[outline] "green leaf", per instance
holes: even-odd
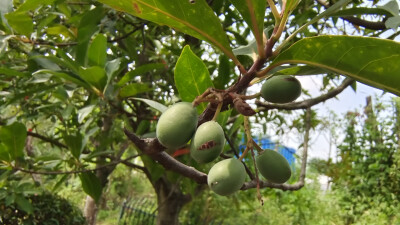
[[[266,1],[252,0],[230,0],[237,10],[239,11],[243,18],[246,22],[248,24],[257,40],[261,42],[263,41],[263,28],[266,6]]]
[[[150,1],[146,0],[121,0],[117,1],[113,0],[98,0],[101,2],[110,6],[119,11],[124,11],[140,18],[154,22],[161,25],[166,25],[173,28],[210,43],[222,50],[226,55],[232,59],[236,59],[232,52],[226,35],[217,16],[214,13],[205,0],[197,0],[192,2],[187,0],[176,0],[172,2],[164,0],[154,0]]]
[[[28,73],[20,72],[16,70],[8,68],[2,67],[0,67],[0,75],[3,75],[1,74],[12,77],[14,76],[23,77],[28,77],[29,75]]]
[[[25,142],[27,135],[27,131],[25,125],[21,123],[15,122],[13,124],[5,126],[1,126],[0,129],[0,141],[2,144],[2,146],[0,146],[1,155],[9,155],[10,160],[15,160],[16,158],[24,156],[23,155],[23,150],[25,146]]]
[[[327,70],[326,70],[322,68],[309,66],[293,66],[295,67],[286,68],[275,72],[274,75],[314,75],[325,74],[331,71]]]
[[[90,89],[90,87],[87,82],[81,79],[83,78],[81,78],[75,74],[67,72],[58,72],[50,70],[45,69],[43,70],[39,70],[34,73],[33,74],[33,75],[40,74],[49,74],[59,77],[76,84],[85,88]]]
[[[71,152],[73,156],[77,159],[79,159],[81,153],[83,148],[83,137],[81,133],[79,132],[75,132],[77,133],[69,135],[65,134],[63,137],[66,145],[67,145]]]
[[[79,73],[80,77],[88,83],[94,87],[101,92],[103,91],[105,86],[107,82],[107,76],[104,68],[103,68],[96,66],[92,66],[94,67],[86,68],[80,68]]]
[[[121,89],[119,93],[119,94],[122,98],[134,96],[140,93],[149,92],[147,91],[153,90],[147,84],[139,83],[134,83],[127,85],[122,88]]]
[[[225,127],[226,124],[232,112],[232,109],[230,109],[223,112],[219,112],[221,113],[219,114],[216,121],[222,126],[220,127]]]
[[[247,45],[241,46],[240,46],[232,51],[236,55],[247,55],[253,59],[254,60],[256,60],[258,53],[257,49],[257,45],[256,40],[251,40]],[[271,26],[266,28],[263,31],[266,36],[267,38],[268,36],[268,32],[274,28]]]
[[[387,13],[391,11],[387,11],[387,10],[380,8],[364,8],[360,7],[362,8],[351,8],[340,10],[330,15],[340,17],[346,16],[363,15],[381,15],[392,16],[392,15]]]
[[[97,203],[99,202],[102,192],[102,186],[99,179],[97,177],[93,172],[86,172],[88,173],[83,173],[79,174],[79,177],[81,181],[84,192],[93,198],[96,202]]]
[[[192,102],[196,97],[200,95],[209,88],[214,86],[213,85],[209,72],[203,61],[192,52],[189,46],[185,46],[178,60],[175,68],[174,75],[175,84],[178,90],[180,96],[182,100],[188,102]],[[205,109],[206,105],[199,105],[198,109],[202,111]]]
[[[229,83],[230,79],[231,69],[231,65],[227,56],[223,55],[222,54],[219,58],[218,71],[218,75],[214,80],[214,82],[215,88],[220,89],[225,89],[225,85],[226,85]]]
[[[400,25],[400,16],[395,16],[388,18],[385,22],[385,26],[388,28],[394,29],[397,30],[397,29]]]
[[[151,107],[161,112],[167,111],[168,107],[162,104],[155,101],[149,99],[137,98],[131,98],[133,99],[141,101],[145,103]]]
[[[386,3],[386,4],[382,6],[378,6],[378,8],[383,9],[389,12],[394,16],[398,16],[399,14],[399,6],[397,1],[395,0],[393,0]]]
[[[23,4],[18,7],[17,11],[20,12],[25,12],[30,10],[34,10],[38,8],[39,6],[44,5],[48,5],[52,4],[55,0],[28,0],[23,3]]]
[[[98,34],[94,39],[91,44],[88,51],[88,62],[90,66],[95,66],[104,67],[106,62],[107,54],[107,41],[106,37],[102,34]]]
[[[134,77],[147,73],[147,72],[156,71],[160,70],[165,69],[166,65],[161,63],[151,63],[149,64],[141,65],[134,70],[127,72],[121,79],[118,83],[117,85],[121,86],[133,79]]]
[[[15,31],[20,34],[30,37],[30,36],[33,31],[33,21],[31,17],[24,12],[18,12],[14,11],[5,15],[6,20],[7,18],[8,23],[13,29]]]
[[[286,63],[293,64],[305,64],[326,69],[343,75],[348,76],[368,85],[400,95],[400,62],[400,43],[393,41],[374,38],[343,36],[317,36],[319,37],[305,38],[297,42],[284,52],[277,56],[270,66],[272,68]]]
[[[33,213],[33,207],[31,203],[28,199],[21,195],[16,195],[15,198],[15,202],[19,208],[29,214]]]
[[[89,105],[87,106],[82,108],[78,110],[78,122],[81,123],[82,123],[87,116],[92,112],[95,107],[95,105]]]
[[[65,26],[60,24],[56,24],[56,25],[49,27],[46,29],[46,33],[49,35],[59,36],[61,35],[67,38],[69,38],[71,39],[75,37],[74,33]]]
[[[104,10],[101,6],[97,6],[97,7],[87,12],[83,15],[80,23],[78,27],[78,43],[76,47],[76,60],[81,66],[85,66],[86,62],[86,56],[88,48],[89,42],[93,34],[99,29],[97,25],[103,17],[104,15]]]

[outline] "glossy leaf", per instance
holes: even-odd
[[[104,10],[100,5],[92,10],[85,13],[82,18],[78,28],[78,43],[76,47],[76,60],[80,65],[85,66],[86,62],[86,56],[88,48],[89,42],[93,34],[98,30],[98,26],[97,25],[103,17],[104,13]]]
[[[65,26],[60,24],[56,24],[56,25],[49,27],[46,29],[46,33],[49,35],[59,36],[61,35],[67,38],[69,38],[71,39],[75,37],[74,33]]]
[[[25,142],[27,135],[27,131],[25,125],[21,123],[16,122],[12,124],[5,126],[0,126],[0,143],[2,144],[0,147],[0,154],[4,161],[8,158],[11,160],[15,160],[16,158],[24,156],[23,155],[23,150],[25,146]]]
[[[103,91],[105,86],[107,82],[107,76],[105,71],[103,68],[96,66],[92,66],[94,67],[86,68],[81,68],[79,72],[80,77],[88,83],[94,87],[101,92]]]
[[[97,177],[93,172],[86,172],[88,173],[83,173],[79,174],[79,177],[81,181],[84,192],[90,196],[98,203],[98,202],[100,199],[102,192],[102,186],[99,179]]]
[[[140,18],[171,27],[200,39],[204,40],[212,44],[222,50],[226,55],[232,59],[236,59],[232,52],[226,35],[221,26],[220,21],[211,8],[210,8],[205,0],[196,0],[192,2],[187,0],[176,0],[172,2],[163,0],[154,0],[150,1],[144,0],[121,0],[117,1],[111,0],[98,0],[101,2],[110,6],[119,11],[124,11]]]
[[[148,92],[148,91],[152,90],[147,84],[139,83],[134,83],[127,85],[122,88],[121,89],[119,93],[119,94],[122,98],[134,96],[140,93]]]
[[[30,37],[30,36],[33,31],[33,21],[31,17],[24,12],[13,12],[6,14],[5,17],[6,18],[8,23],[17,33]]]
[[[28,0],[23,3],[23,4],[18,7],[17,11],[20,12],[25,12],[30,10],[34,10],[38,8],[39,6],[44,5],[48,5],[52,4],[55,0]]]
[[[251,29],[258,42],[262,43],[263,41],[263,27],[266,8],[266,1],[252,0],[230,0],[235,7],[240,13],[244,19]]]
[[[119,86],[121,86],[133,79],[135,77],[139,75],[141,75],[148,72],[161,70],[165,68],[166,65],[161,63],[152,63],[148,64],[142,65],[133,70],[126,73],[121,79],[118,83]]]
[[[91,44],[88,51],[88,64],[91,66],[95,66],[104,67],[106,62],[107,52],[107,41],[106,37],[102,34],[98,34],[94,39]]]
[[[202,60],[194,54],[191,50],[189,46],[185,46],[178,60],[175,68],[174,75],[175,84],[178,90],[181,100],[188,102],[192,102],[196,97],[200,95],[209,88],[214,87],[208,70]],[[205,109],[205,105],[199,105],[198,107],[201,111]]]
[[[137,98],[131,98],[133,99],[141,101],[145,103],[151,107],[161,112],[167,111],[168,107],[162,104],[155,101],[149,99]]]
[[[277,57],[272,63],[270,68],[287,63],[292,64],[306,64],[326,69],[355,79],[361,82],[393,93],[399,95],[400,93],[400,63],[400,43],[393,41],[374,38],[343,36],[317,36],[319,37],[305,38],[296,43]]]

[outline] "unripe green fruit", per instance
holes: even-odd
[[[270,181],[274,183],[278,183],[280,184],[285,182],[289,179],[291,175],[291,171],[290,166],[286,158],[279,153],[273,150],[267,149],[266,150],[256,157],[256,165],[258,169],[258,170],[262,175],[265,178]]]
[[[193,137],[191,142],[190,151],[191,157],[199,163],[207,163],[212,161],[218,157],[221,153],[224,147],[225,143],[225,138],[223,130],[221,126],[217,122],[213,121],[209,121],[200,125],[197,129]]]
[[[295,77],[286,75],[278,75],[266,80],[262,86],[261,91],[261,96],[267,101],[274,103],[287,103],[296,100],[300,96],[301,92],[301,85],[299,81]]]
[[[209,186],[211,190],[220,195],[226,196],[231,194],[237,191],[241,188],[245,181],[246,175],[245,167],[239,160],[234,158],[229,158],[231,159],[226,159],[219,162],[214,165],[209,171],[207,181]]]
[[[171,149],[175,149],[180,147],[186,144],[191,138],[196,129],[198,121],[198,116],[196,108],[193,107],[191,103],[185,102],[181,102],[173,105],[169,108],[161,115],[157,124],[156,131],[156,136],[161,144],[166,147]]]

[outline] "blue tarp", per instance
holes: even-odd
[[[290,166],[294,169],[295,163],[295,156],[296,151],[295,149],[280,145],[278,145],[277,150],[278,148],[278,152],[284,156],[288,161]],[[253,138],[256,143],[263,149],[270,149],[275,150],[276,148],[276,143],[269,139],[264,137],[264,138],[259,139],[257,138]],[[241,151],[245,149],[245,144],[243,144],[239,146],[239,150]],[[242,142],[244,143],[244,139]]]

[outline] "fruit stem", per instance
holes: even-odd
[[[223,103],[223,101],[222,101],[220,102],[219,102],[216,110],[214,115],[212,119],[214,121],[216,121],[219,114],[221,110]]]
[[[256,165],[255,155],[253,150],[251,151],[252,155],[253,162],[256,168],[255,169],[255,173],[257,184],[257,197],[261,204],[261,205],[265,205],[264,204],[260,191],[260,182],[259,178],[258,169]],[[255,143],[254,140],[253,143]]]
[[[240,157],[239,160],[242,161],[244,157],[245,157],[248,152],[248,151],[253,149],[253,146],[254,140],[252,139],[250,127],[249,120],[247,116],[244,116],[244,125],[246,136],[247,141],[246,145],[246,149],[245,150]]]
[[[252,138],[253,145],[256,149],[258,153],[260,153],[264,151]]]

